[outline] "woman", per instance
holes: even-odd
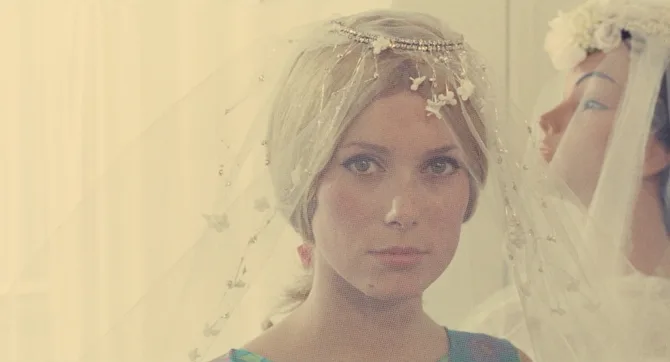
[[[535,224],[552,237],[511,246],[517,256],[512,264],[517,276],[518,297],[494,297],[469,324],[475,329],[510,338],[521,346],[532,346],[533,357],[538,360],[609,360],[667,360],[670,356],[667,327],[670,315],[669,283],[670,251],[668,195],[670,160],[670,126],[668,94],[668,64],[670,60],[670,5],[661,1],[589,1],[551,22],[546,48],[555,66],[566,71],[564,97],[543,114],[539,122],[541,144],[533,146],[533,154],[537,149],[548,168],[537,183],[550,191],[544,199],[544,211],[537,212]]]
[[[486,120],[482,118],[475,87],[468,79],[479,71],[469,58],[473,56],[456,34],[439,28],[436,19],[420,14],[377,11],[343,17],[321,27],[330,35],[305,44],[282,85],[270,114],[270,130],[267,142],[270,174],[276,191],[291,190],[282,198],[284,213],[305,242],[300,248],[303,264],[311,272],[307,283],[290,294],[293,312],[242,348],[214,361],[323,361],[327,360],[360,361],[418,360],[423,361],[516,361],[528,359],[506,341],[450,330],[433,321],[423,309],[422,294],[447,268],[457,248],[462,223],[468,221],[475,209],[479,190],[487,177],[486,142]],[[431,50],[409,47],[414,40],[431,45]],[[431,59],[432,52],[443,60]]]

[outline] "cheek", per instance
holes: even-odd
[[[591,155],[586,157],[586,159],[591,161],[591,164],[587,165],[590,168],[599,173],[602,166],[607,149],[614,121],[613,119],[614,115],[609,113],[603,114],[599,117],[594,117],[588,133],[589,139],[583,141],[581,148],[581,155]],[[580,157],[575,157],[576,161],[580,160]]]
[[[463,174],[458,176],[449,185],[443,186],[437,196],[432,195],[428,204],[429,206],[425,213],[424,218],[429,221],[430,226],[437,230],[442,230],[446,229],[453,230],[458,230],[464,219],[470,199],[470,181],[467,175]]]
[[[551,163],[551,168],[566,181],[568,186],[584,201],[588,199],[596,186],[603,164],[613,124],[614,113],[610,112],[599,112],[591,115],[586,119],[576,119],[574,127],[569,130],[561,140],[559,149]]]
[[[590,114],[588,117],[574,119],[570,125],[568,131],[561,139],[556,158],[565,163],[580,163],[581,167],[594,168],[600,165],[608,144],[609,137],[613,126],[613,120],[614,114],[610,112],[599,112]]]
[[[324,180],[321,185],[317,193],[317,206],[315,217],[320,225],[329,229],[328,232],[334,232],[341,233],[347,230],[357,229],[368,223],[369,219],[374,217],[374,212],[368,199],[364,198],[365,192],[346,180],[343,176],[329,180]]]
[[[604,152],[606,150],[609,139],[614,125],[614,121],[615,115],[613,112],[605,112],[598,117],[594,117],[593,133],[593,143],[595,143],[596,147]]]

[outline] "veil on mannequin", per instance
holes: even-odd
[[[351,41],[345,36],[324,30],[326,22],[310,23],[332,17],[333,9],[345,14],[388,5],[383,3],[340,4],[332,9],[284,1],[244,2],[232,1],[217,10],[227,13],[253,14],[251,24],[246,41],[240,41],[240,32],[221,32],[221,44],[231,45],[220,52],[220,67],[157,118],[110,162],[95,180],[70,218],[45,240],[36,254],[48,253],[51,260],[64,266],[51,285],[62,302],[44,313],[58,322],[45,326],[44,332],[53,336],[52,343],[78,347],[39,361],[181,361],[202,362],[226,352],[228,348],[239,346],[258,333],[269,312],[281,301],[281,293],[304,275],[296,249],[303,241],[285,218],[296,206],[296,199],[281,203],[276,191],[277,182],[298,186],[291,191],[294,195],[306,191],[300,178],[314,176],[297,167],[292,171],[276,165],[307,155],[285,152],[313,142],[300,134],[267,155],[268,116],[280,85],[290,67],[289,58],[304,41],[321,38],[335,44]],[[429,104],[445,106],[455,101],[456,113],[465,113],[463,104],[472,105],[486,127],[477,146],[482,148],[479,163],[489,165],[485,184],[478,178],[479,193],[474,214],[463,226],[458,253],[444,275],[453,281],[433,284],[438,290],[425,296],[426,309],[437,311],[470,302],[497,286],[502,274],[498,266],[482,262],[482,253],[497,252],[488,248],[491,240],[506,240],[510,221],[523,220],[525,226],[535,223],[523,209],[536,199],[532,190],[521,196],[518,188],[528,170],[519,155],[509,150],[528,137],[527,126],[496,115],[496,98],[486,92],[490,89],[483,67],[473,50],[466,48],[457,54],[463,57],[463,73],[446,74],[448,86],[429,70],[438,61],[418,51],[420,60],[428,64],[409,83],[434,96]],[[122,115],[116,108],[106,108],[97,103],[72,103],[72,113],[113,121]],[[101,97],[122,92],[124,85],[86,78]],[[353,71],[352,83],[369,81],[374,63],[367,59],[364,67]],[[144,269],[146,284],[133,284],[136,270]],[[439,23],[446,35],[459,42],[458,35]],[[35,257],[22,270],[26,273],[40,263]],[[70,319],[89,319],[67,330]],[[321,133],[326,142],[336,131]],[[276,17],[280,10],[296,17]],[[470,273],[453,274],[457,266]],[[102,318],[95,312],[100,310],[110,311]],[[155,256],[160,262],[147,264]],[[471,131],[479,126],[470,122]],[[449,326],[450,320],[439,321]]]
[[[669,109],[668,104],[668,67],[670,56],[670,6],[666,1],[648,0],[589,1],[552,21],[545,47],[555,67],[564,72],[561,77],[561,96],[546,104],[537,122],[526,162],[547,170],[525,178],[523,188],[543,190],[542,205],[527,205],[526,212],[533,212],[534,226],[530,228],[519,222],[519,231],[528,237],[510,240],[511,266],[514,270],[517,296],[512,288],[492,298],[480,307],[465,327],[507,338],[527,352],[537,361],[663,361],[669,360],[670,286],[668,279],[669,256],[667,190]]]

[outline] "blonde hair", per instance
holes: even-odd
[[[436,87],[455,89],[453,71],[443,65],[436,70],[433,65],[402,52],[383,52],[375,56],[375,67],[361,67],[361,59],[372,56],[368,45],[348,42],[340,45],[325,44],[314,46],[300,53],[282,84],[270,116],[270,129],[268,139],[268,154],[273,184],[278,193],[286,196],[282,200],[286,217],[305,242],[315,242],[312,232],[311,221],[317,206],[316,195],[321,174],[327,167],[343,135],[354,120],[375,100],[409,90],[413,79],[422,74],[435,73]],[[466,215],[466,221],[474,211],[479,187],[486,182],[488,164],[486,154],[486,130],[478,109],[469,101],[459,100],[461,107],[443,107],[442,112],[452,126],[464,149],[471,178],[471,198]],[[380,11],[354,15],[353,27],[363,26],[377,34],[391,37],[447,39],[440,28],[440,22],[431,17],[420,14]],[[313,280],[310,270],[307,275],[294,287],[286,291],[280,311],[287,313],[297,308],[309,296]],[[315,122],[321,122],[324,105],[330,104],[344,105],[344,114],[340,117],[329,117],[324,121],[333,123],[326,128],[313,126]],[[302,191],[288,196],[286,191],[292,189],[290,173],[302,165],[308,165],[309,177],[300,179],[301,185],[293,185],[293,189]],[[347,89],[355,72],[360,79],[375,79],[364,83],[347,93],[348,103],[342,102],[342,89]],[[426,82],[416,89],[417,94],[427,99],[432,97],[431,83]],[[298,133],[303,140],[320,140],[309,142],[296,142]],[[265,330],[273,324],[268,320],[264,326]],[[277,163],[278,154],[284,154]],[[401,23],[402,27],[394,26]]]

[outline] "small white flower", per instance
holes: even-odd
[[[389,39],[381,36],[379,36],[372,44],[374,54],[377,55],[384,51],[385,50],[391,47],[392,43]]]
[[[198,349],[196,348],[195,348],[188,352],[189,360],[192,362],[197,362],[200,358],[201,356]]]
[[[604,52],[609,52],[620,46],[622,42],[621,28],[613,22],[609,21],[605,21],[598,26],[594,32],[593,37],[594,42],[594,46]]]
[[[455,97],[455,96],[454,92],[453,92],[448,89],[446,90],[446,94],[442,95],[440,95],[440,99],[444,100],[447,105],[449,105],[453,106],[457,104],[458,103]]]
[[[441,108],[446,104],[445,95],[438,95],[440,96],[433,95],[433,98],[428,100],[425,109],[428,112],[434,115],[439,119],[444,119],[441,112]]]
[[[211,337],[216,336],[220,333],[221,329],[217,328],[216,323],[206,323],[203,329],[203,335],[206,337]]]
[[[202,215],[207,222],[209,227],[217,231],[218,232],[222,232],[226,229],[230,227],[228,218],[226,214],[204,214]]]
[[[470,80],[466,79],[461,82],[461,85],[457,88],[457,92],[461,99],[465,101],[466,101],[471,97],[474,92],[475,88],[474,84],[470,81]]]
[[[425,81],[426,77],[427,76],[421,76],[423,77],[414,78],[410,77],[410,79],[412,82],[412,84],[410,88],[413,91],[417,91],[421,84]]]

